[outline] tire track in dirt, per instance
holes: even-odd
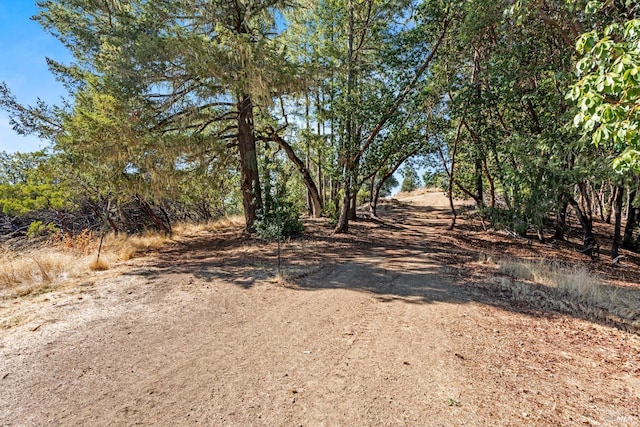
[[[375,279],[377,288],[374,295],[368,295],[359,308],[360,319],[351,332],[353,338],[340,356],[332,362],[333,366],[326,376],[322,386],[305,396],[312,408],[307,425],[347,425],[354,419],[359,419],[365,425],[431,425],[432,418],[425,418],[424,413],[426,409],[447,417],[458,408],[449,405],[448,396],[459,395],[460,385],[445,374],[453,369],[449,362],[455,362],[449,335],[433,328],[436,320],[424,303],[414,298],[413,304],[397,297],[403,288],[408,288],[407,296],[418,286],[424,286],[430,275],[411,275],[406,277],[398,271],[386,270],[384,274],[376,274]],[[352,264],[346,263],[326,277],[328,284],[353,283],[361,278],[362,269],[355,269]],[[378,264],[381,260],[374,258],[357,260],[359,265]],[[425,333],[434,339],[429,345],[424,339]],[[359,284],[370,291],[371,286]]]

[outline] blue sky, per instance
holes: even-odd
[[[60,99],[65,93],[63,86],[57,82],[47,68],[46,56],[64,62],[68,62],[69,54],[62,44],[53,37],[44,32],[40,25],[29,18],[38,12],[35,3],[30,0],[0,0],[0,80],[5,82],[19,101],[24,104],[33,104],[38,97],[49,103],[60,103]],[[10,128],[8,115],[0,109],[0,151],[14,152],[18,151],[23,152],[34,151],[47,146],[47,142],[31,136],[26,137],[18,135]]]

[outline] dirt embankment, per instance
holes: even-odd
[[[473,426],[640,426],[640,340],[638,335],[569,315],[519,306],[477,285],[487,273],[477,262],[478,252],[491,249],[482,230],[475,231],[487,247],[477,249],[460,231],[447,232],[446,201],[440,195],[427,194],[380,211],[383,221],[360,221],[349,236],[334,236],[317,224],[309,223],[311,234],[283,245],[284,270],[289,277],[286,281],[275,280],[276,245],[242,239],[237,229],[214,236],[193,236],[152,255],[62,290],[22,300],[0,301],[0,313],[6,327],[0,331],[0,426],[105,425],[336,426],[340,425]]]

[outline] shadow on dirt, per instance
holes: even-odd
[[[283,243],[281,253],[282,267],[291,288],[307,291],[326,289],[347,289],[374,294],[380,302],[399,301],[414,304],[453,303],[457,304],[480,303],[523,314],[548,317],[567,315],[636,333],[640,333],[640,319],[636,309],[625,315],[614,315],[603,308],[582,305],[570,300],[564,300],[535,283],[518,282],[518,295],[501,281],[488,280],[497,273],[484,270],[477,262],[480,254],[490,252],[495,258],[517,251],[525,243],[518,241],[481,242],[462,227],[448,232],[450,217],[447,210],[418,206],[401,206],[385,212],[382,219],[364,219],[351,224],[351,233],[344,235],[332,235],[330,229],[314,221],[303,236]],[[244,236],[238,228],[209,236],[200,236],[164,249],[143,267],[127,273],[152,279],[169,274],[186,274],[210,284],[220,280],[246,288],[275,277],[277,270],[277,244]],[[640,301],[640,289],[614,287],[632,301]],[[528,258],[545,258],[545,248],[527,247]],[[518,298],[523,294],[532,296],[525,303]]]

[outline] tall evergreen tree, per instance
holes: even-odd
[[[180,162],[198,155],[201,162],[208,162],[207,155],[220,152],[224,145],[237,148],[241,190],[247,228],[251,230],[262,201],[258,171],[254,114],[256,104],[267,110],[274,96],[287,88],[292,70],[288,65],[284,46],[279,43],[275,15],[278,9],[290,6],[286,1],[276,0],[226,1],[213,0],[93,2],[88,0],[39,1],[40,12],[36,19],[71,50],[75,62],[66,66],[50,59],[50,68],[69,88],[75,106],[57,115],[59,125],[61,115],[66,123],[65,132],[58,133],[55,140],[61,150],[96,154],[92,160],[104,159],[121,172],[127,170],[153,174],[158,178],[169,176],[166,172],[180,169]]]

